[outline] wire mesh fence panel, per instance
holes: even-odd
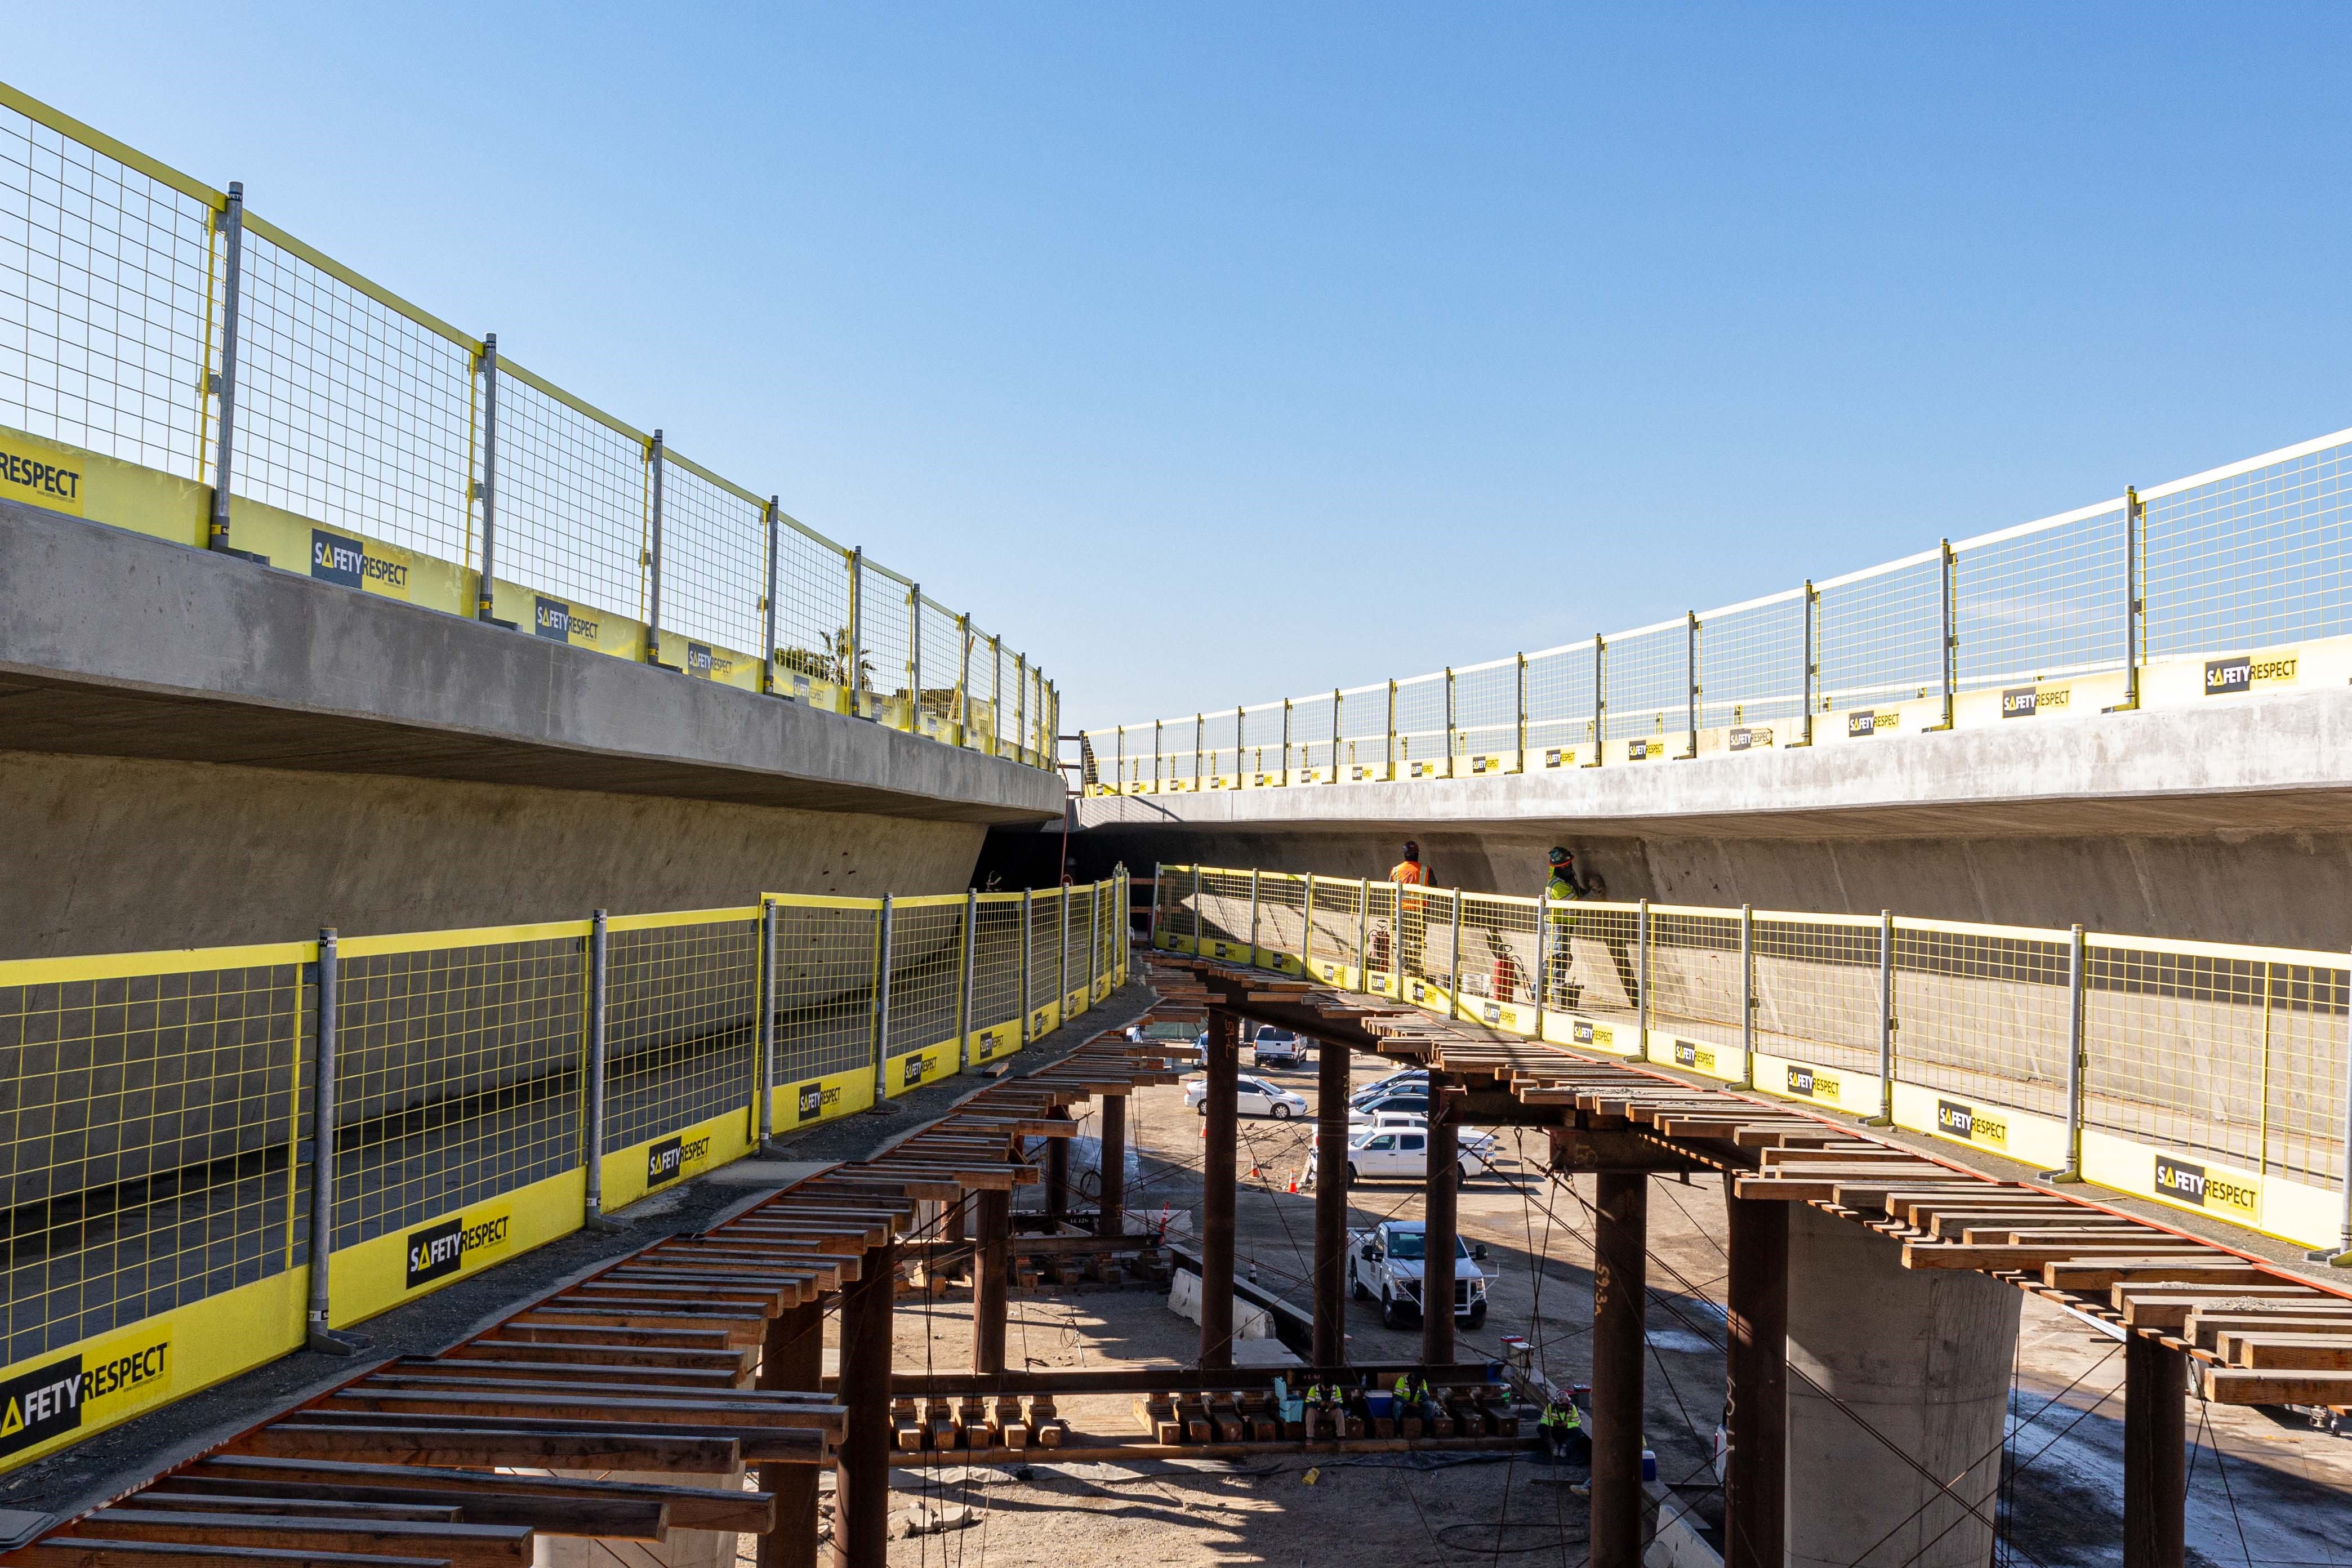
[[[2198,483],[2157,487],[2147,497],[2142,527],[2147,652],[2152,658],[2263,647],[2352,631],[2352,552],[2347,552],[2346,479],[2352,470],[2352,445],[2336,444],[2301,451]]]
[[[788,682],[794,675],[840,687],[847,686],[850,654],[849,568],[847,553],[789,519],[779,518],[775,584],[775,647],[769,655],[776,660],[780,680]]]
[[[1940,551],[1822,584],[1817,592],[1818,705],[1822,711],[1851,711],[1940,695],[1943,687],[1944,581]]]
[[[1488,771],[1483,763],[1495,758],[1496,766],[1515,766],[1518,744],[1519,660],[1515,658],[1457,670],[1454,677],[1454,716],[1456,753],[1474,759],[1468,770],[1474,773]]]
[[[894,900],[891,912],[891,965],[890,1006],[886,1058],[921,1050],[954,1039],[961,997],[964,900],[958,897],[937,902],[928,899]]]
[[[1022,920],[1020,894],[980,894],[974,918],[975,944],[971,1029],[977,1032],[1020,1021],[1025,1014],[1025,1001],[1021,990],[1022,953],[1025,933]]]
[[[1705,615],[1699,629],[1699,728],[1703,730],[1769,728],[1780,743],[1795,740],[1805,710],[1807,606],[1804,590],[1801,589]]]
[[[244,236],[232,492],[444,561],[466,563],[471,555],[476,389],[474,351],[352,286],[247,226]]]
[[[1528,750],[1539,753],[1596,744],[1600,738],[1594,733],[1595,649],[1591,641],[1527,656]],[[1549,756],[1530,759],[1549,763]]]
[[[501,578],[562,599],[639,620],[645,619],[647,469],[644,447],[635,437],[589,416],[518,376],[501,374],[497,436],[499,502],[496,571]],[[574,626],[571,640],[617,651],[620,638],[594,627],[584,638]],[[534,631],[558,637],[561,630],[534,617]]]
[[[1463,953],[1461,984],[1465,1003],[1474,1010],[1481,1000],[1506,1005],[1532,1005],[1536,999],[1539,957],[1536,900],[1464,892],[1461,896]]]
[[[1061,922],[1063,914],[1061,889],[1032,891],[1026,931],[1029,972],[1025,1005],[1032,1013],[1053,1005],[1058,1000]]]
[[[860,650],[859,689],[887,707],[887,716],[893,721],[903,721],[903,710],[896,706],[906,701],[911,673],[912,626],[908,583],[870,560],[861,560],[858,612]]]
[[[1066,928],[1057,941],[1057,961],[1064,966],[1062,986],[1065,994],[1079,994],[1086,987],[1089,934],[1096,910],[1096,890],[1091,884],[1073,886],[1065,892]]]
[[[1759,1048],[1822,1066],[1874,1071],[1880,1056],[1880,921],[1858,917],[1759,913],[1754,917],[1752,944]]]
[[[2044,526],[1998,534],[1954,547],[1955,688],[1960,691],[2058,679],[2122,668],[2126,642],[2126,526],[2121,505]]]
[[[1305,948],[1307,879],[1300,875],[1270,872],[1262,874],[1259,880],[1255,945],[1259,948],[1276,955],[1303,960]]]
[[[636,917],[664,922],[644,926],[615,919],[607,939],[606,1077],[604,1148],[616,1150],[751,1104],[759,1007],[759,925],[756,911],[707,911],[709,918]]]
[[[1364,902],[1364,885],[1351,880],[1318,878],[1312,883],[1312,903],[1308,910],[1307,963],[1318,975],[1322,971],[1317,965],[1334,964],[1354,967],[1360,963],[1360,914]]]
[[[1398,680],[1394,688],[1395,763],[1401,777],[1419,776],[1417,771],[1442,766],[1450,753],[1446,710],[1446,677],[1441,672]]]
[[[2252,954],[2138,946],[2126,938],[2086,938],[2084,1126],[2205,1153],[2251,1170],[2284,1174],[2330,1186],[2340,1184],[2344,1004],[2341,969]]]
[[[31,965],[0,965],[0,1185],[8,1222],[1,1366],[17,1362],[287,1270],[307,1257],[292,1224],[306,1205],[307,1175],[298,1159],[297,1069],[306,1031],[300,952],[290,949],[223,952],[224,966],[150,970],[101,960],[85,978],[10,978]],[[47,976],[70,967],[41,962]]]
[[[1328,781],[1338,758],[1334,742],[1335,696],[1328,693],[1294,700],[1292,705],[1293,768],[1313,771],[1318,780]]]
[[[1344,689],[1340,697],[1340,754],[1338,760],[1345,779],[1380,777],[1390,758],[1390,700],[1387,683]]]
[[[1637,1019],[1640,1006],[1640,914],[1636,906],[1586,900],[1554,903],[1550,913],[1548,1007],[1601,1017]]]
[[[583,1058],[584,936],[564,935],[371,952],[361,943],[346,944],[339,973],[337,1119],[333,1235],[339,1249],[525,1186],[578,1165]]]
[[[1895,1068],[1899,1079],[2039,1114],[2064,1116],[2070,1000],[2068,940],[2061,935],[1898,921],[1895,933]]]
[[[1365,920],[1366,966],[1373,976],[1386,978],[1391,994],[1395,988],[1392,983],[1401,975],[1403,954],[1404,918],[1399,897],[1402,890],[1393,883],[1375,882],[1367,885]]]
[[[760,605],[765,590],[766,520],[764,507],[737,495],[673,458],[664,462],[659,625],[688,641],[685,665],[689,674],[709,677],[730,673],[712,666],[713,649],[728,650],[739,658],[758,658],[764,636],[764,616]]]
[[[1189,940],[1192,934],[1192,868],[1162,865],[1157,868],[1153,895],[1155,929],[1161,945],[1167,947],[1171,939],[1180,936]]]
[[[799,900],[776,901],[776,1078],[779,1084],[797,1083],[872,1066],[879,952],[879,901]]]
[[[1740,968],[1740,919],[1738,912],[1709,911],[1653,906],[1650,915],[1650,952],[1648,957],[1652,1026],[1665,1029],[1685,1027],[1712,1031],[1719,1039],[1726,1030],[1742,1031],[1744,987]]]
[[[920,689],[919,695],[919,731],[935,735],[965,721],[962,683],[967,655],[965,623],[957,616],[925,596],[918,602],[920,636]]]
[[[1285,703],[1276,702],[1244,710],[1241,716],[1241,772],[1247,783],[1281,782],[1272,777],[1286,769],[1287,709]]]
[[[1605,659],[1606,698],[1603,740],[1642,741],[1658,748],[1656,755],[1678,754],[1684,750],[1689,726],[1690,637],[1687,622],[1677,620],[1609,637]]]
[[[208,304],[215,267],[211,202],[119,162],[10,108],[0,108],[0,424],[193,479],[205,473],[205,374],[211,369]]]

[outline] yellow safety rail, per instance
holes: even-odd
[[[770,1135],[824,1121],[1003,1056],[1092,1008],[1126,978],[1125,873],[1101,882],[1041,891],[864,900],[773,893],[748,906],[280,944],[0,963],[1,1195],[13,1221],[0,1360],[0,1471],[111,1425],[302,1347],[310,1329],[345,1328],[579,1228],[587,1220],[758,1150]],[[326,1138],[317,1132],[323,1064],[333,1112]],[[327,1236],[330,1267],[312,1269],[312,1235]]]
[[[1150,945],[1311,977],[1569,1047],[1627,1057],[1904,1127],[2243,1226],[2352,1261],[2352,955],[1920,919],[1513,897],[1275,871],[1158,866]]]

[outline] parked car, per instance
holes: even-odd
[[[1425,1119],[1389,1114],[1373,1127],[1351,1129],[1347,1150],[1350,1185],[1367,1179],[1425,1180],[1427,1166],[1427,1131]],[[1494,1133],[1464,1128],[1457,1131],[1457,1164],[1459,1180],[1465,1184],[1477,1174],[1494,1174],[1498,1142]],[[1306,1173],[1307,1185],[1314,1185],[1319,1173],[1320,1148],[1311,1142]]]
[[[1378,1300],[1385,1327],[1399,1328],[1421,1314],[1424,1235],[1423,1223],[1391,1221],[1350,1234],[1349,1252],[1351,1292],[1358,1300]],[[1472,1330],[1483,1327],[1487,1316],[1487,1282],[1476,1261],[1486,1257],[1485,1245],[1468,1246],[1456,1237],[1454,1312]]]
[[[1309,1112],[1308,1102],[1296,1092],[1244,1074],[1237,1079],[1236,1097],[1239,1114],[1269,1116],[1276,1120],[1304,1119]],[[1207,1079],[1203,1077],[1185,1081],[1185,1105],[1203,1116],[1207,1115]]]
[[[1254,1065],[1261,1068],[1280,1067],[1293,1068],[1303,1066],[1307,1059],[1304,1042],[1294,1032],[1271,1025],[1258,1025],[1252,1043]]]
[[[1400,1092],[1360,1096],[1351,1101],[1349,1117],[1350,1124],[1356,1126],[1370,1126],[1378,1116],[1386,1113],[1401,1113],[1426,1117],[1430,1102],[1425,1092]]]
[[[1426,1093],[1427,1069],[1402,1069],[1351,1092],[1351,1100],[1378,1094],[1404,1091]]]

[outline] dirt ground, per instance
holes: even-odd
[[[1419,1564],[1461,1553],[1570,1565],[1585,1559],[1586,1506],[1554,1473],[1523,1457],[1369,1455],[1340,1461],[1296,1456],[1259,1462],[1050,1463],[1042,1455],[1021,1467],[942,1465],[898,1472],[897,1518],[919,1502],[973,1507],[973,1527],[892,1542],[893,1564],[1052,1564],[1058,1568],[1112,1568],[1131,1563]],[[2066,1568],[2119,1561],[2123,1363],[2118,1342],[2041,1300],[2025,1297],[2012,1409],[2013,1477],[2005,1508],[2015,1560]],[[2246,1410],[2191,1404],[2190,1562],[2267,1567],[2352,1563],[2352,1443]],[[1678,1505],[1707,1518],[1720,1507],[1710,1457],[1723,1403],[1723,1196],[1717,1181],[1653,1183],[1648,1437]],[[1525,1336],[1553,1379],[1587,1382],[1591,1289],[1588,1177],[1572,1191],[1544,1177],[1540,1137],[1528,1133],[1519,1153],[1462,1192],[1462,1233],[1488,1247],[1491,1316],[1483,1331],[1458,1330],[1463,1359],[1501,1356],[1503,1335]],[[1192,1363],[1199,1331],[1150,1290],[1134,1289],[1013,1300],[1009,1358],[1031,1368]],[[1313,1196],[1286,1190],[1304,1164],[1308,1124],[1244,1119],[1240,1165],[1237,1268],[1302,1305],[1307,1303]],[[1202,1118],[1184,1110],[1180,1088],[1142,1092],[1130,1108],[1129,1207],[1198,1208]],[[901,1369],[968,1366],[971,1305],[961,1295],[900,1309],[897,1352]],[[1418,1330],[1386,1331],[1372,1305],[1350,1302],[1349,1354],[1368,1361],[1416,1356]],[[1417,1183],[1366,1183],[1352,1193],[1351,1226],[1421,1213]],[[1077,1433],[1132,1434],[1131,1396],[1064,1402],[1063,1412]],[[1314,1068],[1265,1074],[1314,1100]],[[1088,1120],[1072,1164],[1082,1189],[1093,1157]],[[1359,1058],[1360,1084],[1392,1068]]]

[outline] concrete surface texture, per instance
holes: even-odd
[[[1790,1204],[1788,1328],[1788,1561],[1792,1568],[1843,1568],[1858,1562],[1904,1562],[1920,1568],[1981,1568],[1991,1561],[1995,1509],[2022,1296],[2010,1285],[1968,1270],[1906,1271],[1887,1240],[1860,1226]]]
[[[141,951],[304,939],[329,924],[350,935],[583,918],[599,906],[617,914],[750,904],[764,890],[871,897],[962,891],[985,830],[976,823],[362,774],[333,776],[196,763],[0,752],[0,893],[13,915],[0,929],[0,959]]]
[[[987,823],[1034,822],[1061,813],[1064,784],[1053,773],[653,667],[11,502],[0,506],[0,744],[19,750],[238,763],[315,773],[370,773]]]

